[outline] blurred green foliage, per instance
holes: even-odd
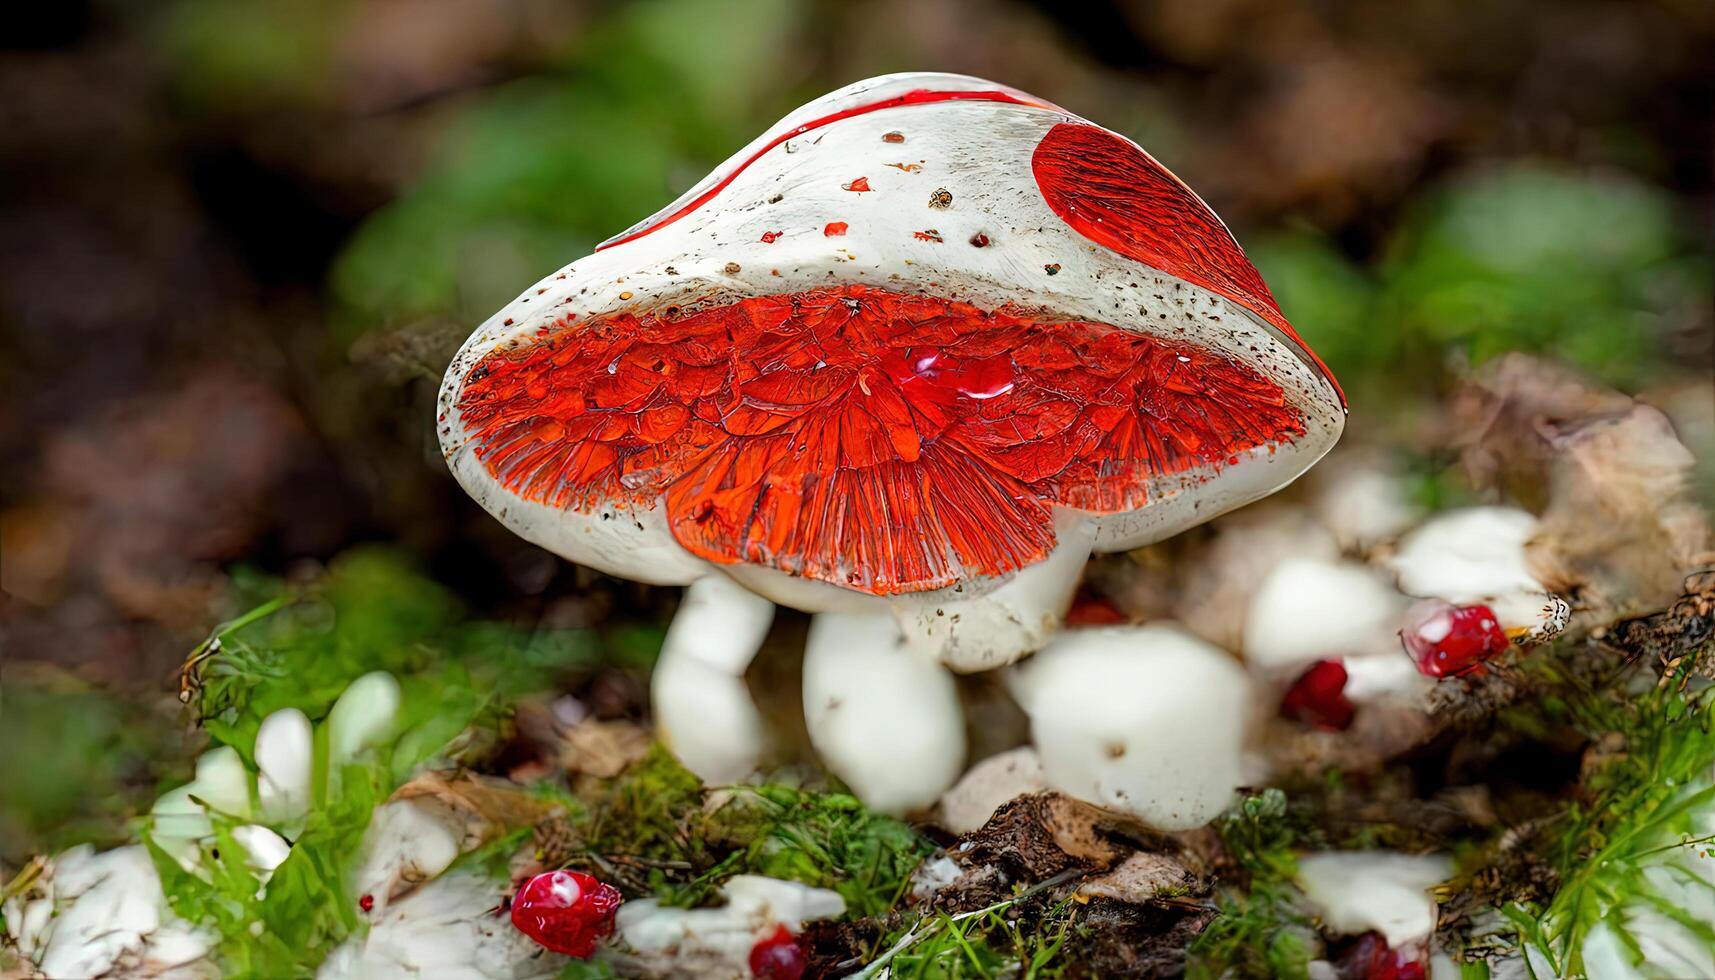
[[[214,928],[219,937],[218,957],[228,977],[310,976],[332,948],[361,925],[351,884],[374,809],[423,765],[443,755],[459,735],[476,727],[492,732],[506,706],[527,692],[551,688],[562,671],[591,668],[602,661],[594,637],[579,631],[528,633],[497,623],[467,619],[458,601],[393,550],[364,547],[344,554],[316,583],[291,592],[268,580],[249,576],[242,589],[269,599],[253,613],[220,630],[204,664],[194,705],[214,741],[237,750],[253,770],[256,733],[263,719],[280,709],[299,708],[313,721],[323,719],[353,680],[375,671],[387,671],[400,683],[400,706],[387,745],[366,751],[315,787],[313,806],[287,857],[261,890],[231,832],[239,822],[215,816],[216,839],[202,854],[207,877],[187,873],[166,853],[152,847],[167,896],[179,916]],[[327,765],[326,731],[317,729],[318,773]]]
[[[1372,268],[1360,267],[1311,231],[1262,236],[1249,251],[1288,314],[1352,392],[1382,394],[1414,379],[1435,377],[1434,365],[1456,351],[1475,364],[1511,350],[1538,352],[1564,360],[1611,384],[1636,388],[1679,366],[1670,363],[1672,338],[1693,328],[1707,313],[1713,289],[1708,257],[1692,244],[1668,193],[1618,174],[1590,175],[1544,164],[1513,163],[1458,175],[1416,199],[1391,237],[1384,257]]]
[[[61,675],[49,680],[9,678],[0,701],[0,745],[6,750],[5,778],[0,780],[0,856],[22,862],[40,841],[50,840],[62,848],[87,842],[114,843],[126,837],[124,825],[138,804],[145,808],[156,790],[191,777],[192,760],[183,739],[161,711]]]
[[[457,599],[392,550],[364,547],[342,555],[313,587],[291,596],[282,610],[220,633],[220,649],[203,668],[198,710],[207,732],[251,761],[256,731],[265,717],[284,708],[299,708],[313,721],[324,717],[348,684],[377,669],[392,673],[402,687],[398,779],[462,731],[528,692],[549,689],[565,671],[594,668],[604,661],[593,634],[580,631],[523,631],[493,622],[466,619]],[[255,580],[247,588],[255,593],[268,587]]]

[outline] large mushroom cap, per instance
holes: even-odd
[[[1067,539],[1100,550],[1136,547],[1264,495],[1297,477],[1335,442],[1344,420],[1337,386],[1291,327],[1223,224],[1193,192],[1131,141],[1031,96],[978,78],[907,73],[858,82],[795,111],[667,208],[529,289],[475,332],[449,369],[441,395],[443,448],[458,479],[484,506],[525,537],[581,563],[637,580],[683,584],[719,565],[777,600],[808,609],[834,608],[855,598],[957,589],[977,594],[1046,559]]]

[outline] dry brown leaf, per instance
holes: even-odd
[[[1586,626],[1604,625],[1620,617],[1663,608],[1679,595],[1684,578],[1710,546],[1708,518],[1691,499],[1689,488],[1694,460],[1663,413],[1620,393],[1588,383],[1570,369],[1517,353],[1488,364],[1470,376],[1448,419],[1472,485],[1509,496],[1540,512],[1543,527],[1529,549],[1535,571],[1552,590],[1570,595]]]
[[[465,772],[447,773],[430,771],[417,776],[396,790],[388,802],[415,801],[417,806],[441,810],[443,815],[463,821],[465,830],[461,850],[466,851],[495,839],[516,828],[536,825],[555,811],[554,805],[529,793],[515,783]]]
[[[616,777],[629,766],[646,755],[652,743],[651,737],[640,725],[628,720],[611,720],[585,719],[569,729],[562,735],[558,761],[568,771],[604,778]]]

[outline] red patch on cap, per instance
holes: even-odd
[[[545,340],[490,352],[473,367],[459,396],[462,421],[484,466],[510,493],[551,506],[591,511],[614,499],[646,505],[664,499],[670,530],[683,547],[713,562],[750,562],[876,595],[939,589],[970,576],[1010,573],[1044,558],[1054,547],[1053,505],[1106,514],[1133,510],[1147,503],[1149,479],[1201,467],[1219,468],[1241,452],[1303,436],[1305,423],[1275,384],[1220,352],[1087,321],[1049,322],[1005,309],[989,312],[962,302],[851,285],[753,298],[684,315],[616,313],[565,326]]]
[[[1214,292],[1254,312],[1285,335],[1313,361],[1344,402],[1344,396],[1331,373],[1290,326],[1261,277],[1219,218],[1178,178],[1130,141],[1092,124],[1057,123],[1038,144],[1032,158],[1032,172],[1049,207],[1080,235],[1117,253]]]

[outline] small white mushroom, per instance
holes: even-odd
[[[1526,511],[1509,507],[1487,506],[1456,509],[1436,516],[1406,536],[1388,564],[1398,578],[1400,590],[1410,596],[1441,599],[1458,605],[1487,604],[1509,635],[1523,634],[1533,641],[1548,640],[1565,628],[1571,610],[1563,598],[1550,594],[1531,569],[1525,548],[1538,529],[1538,520]]]
[[[632,960],[643,976],[691,976],[738,980],[751,977],[747,959],[754,944],[780,926],[797,935],[807,921],[835,918],[845,913],[845,903],[837,893],[796,882],[751,875],[738,875],[720,888],[726,904],[712,908],[686,909],[662,907],[657,899],[634,900],[621,907],[616,918],[615,958]]]
[[[246,824],[232,829],[233,838],[245,852],[250,865],[259,875],[263,882],[290,854],[291,846],[284,838],[267,827],[255,824]]]
[[[848,784],[872,809],[901,814],[928,806],[958,777],[965,755],[963,718],[953,679],[942,665],[911,648],[891,617],[884,614],[821,613],[813,619],[806,645],[802,687],[806,721],[811,741],[828,768]]]
[[[954,833],[965,834],[977,830],[986,823],[998,808],[1017,797],[1045,789],[1042,766],[1035,750],[1027,745],[990,756],[973,766],[942,797],[939,803],[939,825]]]
[[[423,977],[452,978],[459,980],[543,980],[556,976],[569,959],[546,951],[495,911],[506,895],[506,885],[468,872],[456,872],[440,877],[370,915],[368,930],[352,935],[325,959],[315,975],[321,980],[418,980]]]
[[[308,811],[312,796],[313,738],[311,723],[300,709],[289,708],[274,712],[265,718],[259,727],[254,750],[258,771],[258,796],[262,818],[277,823],[292,823],[302,818]]]
[[[196,869],[201,863],[200,841],[215,833],[209,810],[227,817],[245,819],[251,814],[250,777],[239,755],[229,747],[222,747],[203,754],[198,760],[193,781],[159,796],[151,811],[150,837],[188,871]]]
[[[64,851],[47,864],[40,879],[23,893],[6,900],[4,911],[7,930],[18,953],[49,977],[94,977],[120,971],[139,976],[162,975],[202,960],[213,947],[214,937],[172,916],[153,863],[144,845],[133,845],[99,853],[86,844]]]
[[[1270,675],[1290,675],[1321,659],[1376,654],[1398,655],[1399,619],[1410,602],[1368,568],[1354,562],[1332,562],[1313,559],[1291,559],[1275,567],[1252,598],[1246,613],[1242,646],[1247,664]]]
[[[1246,663],[1262,685],[1283,689],[1320,660],[1337,660],[1348,675],[1341,694],[1355,705],[1384,701],[1415,704],[1433,685],[1401,651],[1397,632],[1410,601],[1369,568],[1354,562],[1296,558],[1280,563],[1259,588],[1246,611],[1243,647]]]
[[[412,886],[440,875],[460,854],[464,828],[464,819],[430,798],[391,801],[376,809],[364,836],[363,847],[364,860],[357,879],[359,894],[372,896],[379,905]]]
[[[401,693],[398,681],[385,671],[375,671],[359,677],[350,684],[335,703],[325,723],[328,728],[329,763],[336,765],[353,758],[362,750],[382,743],[393,731],[401,700]]]
[[[1427,891],[1452,875],[1452,861],[1443,855],[1416,855],[1379,851],[1307,853],[1298,860],[1298,883],[1330,931],[1351,936],[1376,930],[1392,948],[1426,940],[1436,925],[1436,903]]]
[[[1342,548],[1362,553],[1405,532],[1419,517],[1421,509],[1411,501],[1406,480],[1385,462],[1368,455],[1353,456],[1341,452],[1318,468],[1309,479],[1310,506],[1317,519],[1332,533]]]
[[[1047,784],[1082,800],[1129,813],[1159,830],[1180,830],[1201,826],[1227,806],[1244,779],[1243,744],[1252,705],[1251,681],[1243,669],[1222,651],[1171,625],[1087,629],[1065,633],[1013,673],[1013,693],[1029,716]]]

